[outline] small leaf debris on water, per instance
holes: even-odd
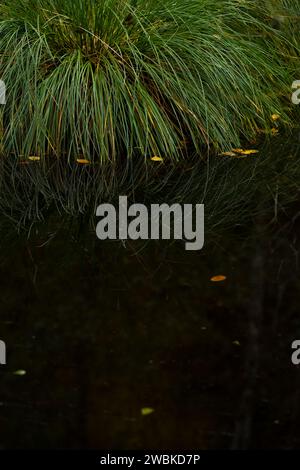
[[[259,153],[259,151],[255,149],[245,149],[235,148],[237,149],[232,149],[232,151],[223,152],[218,155],[225,156],[226,156],[238,158],[245,158],[246,156],[255,154]]]
[[[155,156],[151,157],[151,160],[153,161],[160,162],[158,161],[162,162],[163,160],[163,158],[158,156]]]
[[[237,155],[233,152],[227,151],[229,152],[223,152],[220,154],[219,155],[223,156],[227,156],[234,157]]]
[[[245,155],[250,155],[259,153],[259,151],[255,149],[241,149],[237,148],[239,149],[232,149],[232,151],[238,154]]]
[[[244,152],[244,150],[240,148],[236,148],[232,149],[232,152],[239,154],[243,154]]]
[[[13,374],[18,376],[22,376],[26,375],[26,371],[21,369],[14,371]]]
[[[40,157],[38,156],[30,156],[27,158],[31,161],[40,161]]]
[[[218,275],[211,277],[210,281],[211,280],[213,282],[221,282],[226,280],[228,278],[224,275]]]
[[[154,409],[150,407],[145,407],[141,409],[141,414],[142,416],[146,416],[152,414],[154,411]]]

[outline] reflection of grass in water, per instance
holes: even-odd
[[[288,69],[278,51],[283,39],[264,21],[267,11],[257,2],[246,0],[242,2],[219,0],[137,0],[135,9],[125,0],[99,0],[92,2],[80,0],[4,0],[0,7],[0,74],[8,85],[8,103],[6,107],[5,151],[25,156],[54,154],[72,160],[80,156],[104,162],[113,162],[123,157],[161,155],[166,158],[177,160],[186,155],[185,139],[198,153],[205,144],[229,148],[230,144],[239,145],[240,136],[252,137],[258,126],[269,127],[271,113],[280,112],[282,119],[286,117],[279,95],[288,95],[292,79]]]
[[[269,212],[268,220],[272,219],[289,203],[297,199],[299,195],[300,167],[298,159],[299,145],[291,139],[276,137],[273,142],[261,147],[259,154],[240,159],[234,159],[218,156],[211,156],[201,161],[197,158],[192,159],[187,163],[173,165],[161,163],[150,162],[145,166],[144,162],[137,161],[125,166],[110,166],[110,178],[107,177],[107,168],[95,164],[83,166],[72,164],[67,165],[59,160],[51,164],[43,162],[33,162],[27,165],[20,165],[10,158],[2,160],[0,207],[1,213],[19,227],[27,227],[36,222],[52,218],[58,222],[80,219],[85,226],[90,222],[95,223],[95,212],[97,205],[103,202],[118,203],[118,195],[127,195],[130,201],[149,203],[200,203],[204,201],[206,214],[206,233],[212,232],[219,233],[228,228],[247,223],[258,213]]]

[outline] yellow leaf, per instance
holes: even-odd
[[[218,155],[223,156],[235,157],[236,155],[237,154],[229,151],[227,152],[223,152]]]
[[[85,159],[78,158],[76,161],[78,162],[76,163],[83,164],[90,164],[91,162],[89,160]]]
[[[163,161],[163,158],[158,156],[154,156],[150,158],[152,159],[150,160],[155,161]]]
[[[272,128],[271,131],[272,135],[277,135],[279,132],[279,130],[275,128]]]
[[[247,149],[249,150],[244,150],[243,155],[250,155],[259,153],[259,151],[254,149]]]
[[[238,153],[243,155],[247,155],[256,154],[260,151],[253,149],[233,149],[233,152]]]
[[[21,369],[19,370],[17,370],[13,372],[13,374],[18,376],[22,376],[26,375],[26,371]]]
[[[154,411],[154,409],[150,407],[145,407],[141,409],[141,414],[142,416],[146,416],[152,414]]]
[[[213,282],[221,282],[226,280],[227,278],[226,276],[222,275],[215,275],[217,276],[213,276],[210,280]]]
[[[39,161],[40,159],[40,157],[38,156],[30,156],[27,158],[31,161]]]
[[[272,114],[271,119],[274,121],[276,121],[280,119],[280,115],[276,114]]]

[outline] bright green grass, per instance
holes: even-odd
[[[290,70],[279,51],[284,47],[284,39],[267,23],[268,7],[251,0],[93,0],[6,0],[0,5],[0,76],[7,83],[8,95],[4,122],[5,128],[4,147],[7,154],[13,153],[24,159],[31,155],[44,156],[51,155],[72,160],[79,157],[107,163],[128,160],[134,155],[142,159],[157,155],[177,161],[193,152],[199,153],[208,146],[225,149],[240,145],[240,139],[251,139],[259,127],[267,128],[273,125],[270,119],[271,113],[280,113],[283,121],[288,121],[282,97],[289,96],[292,79]]]

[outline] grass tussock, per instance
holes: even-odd
[[[6,154],[13,154],[23,159],[33,155],[44,157],[49,156],[70,160],[81,158],[110,164],[135,157],[142,159],[157,155],[177,161],[192,151],[199,154],[206,146],[225,149],[240,145],[241,139],[251,139],[260,127],[267,128],[273,126],[269,116],[278,112],[284,121],[289,121],[281,96],[289,96],[292,73],[278,51],[285,48],[286,40],[268,20],[270,16],[268,5],[250,0],[96,0],[3,0],[0,7],[0,75],[7,85],[7,104],[5,108],[4,125],[5,133],[3,143]]]

